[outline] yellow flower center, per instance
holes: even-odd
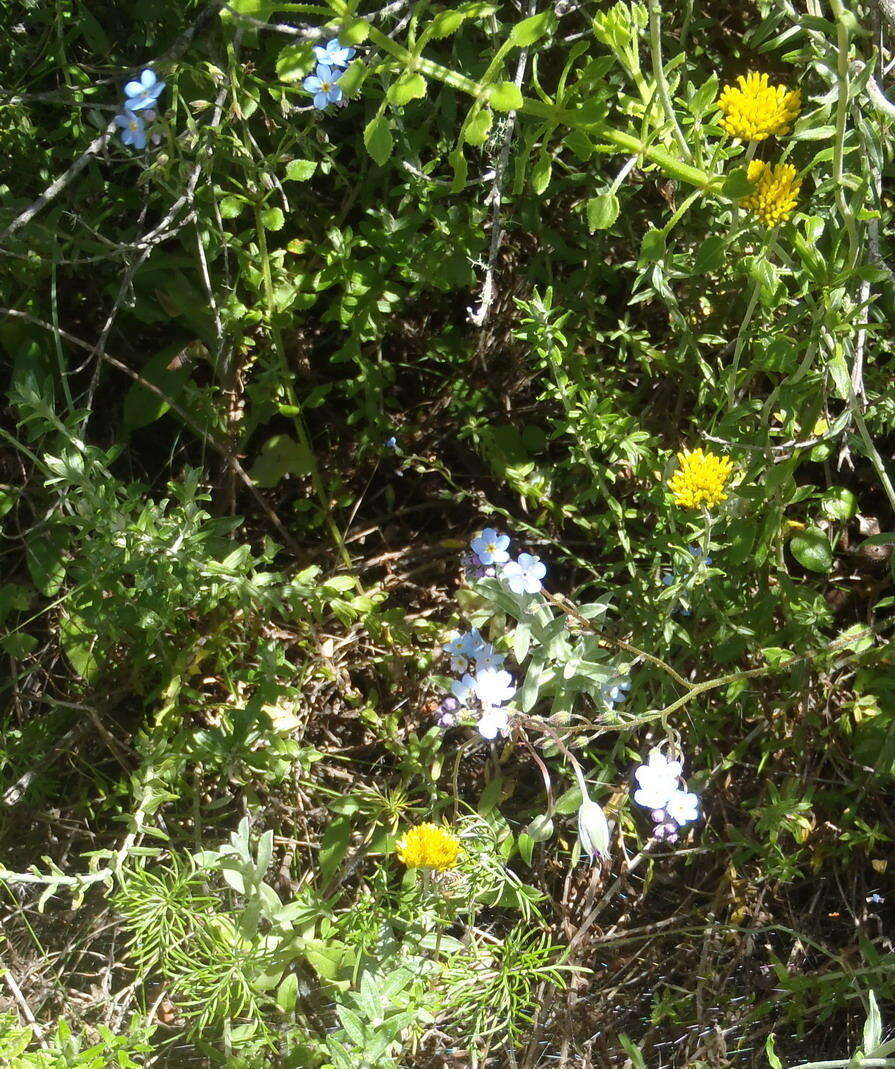
[[[459,839],[448,830],[430,823],[425,823],[409,829],[397,845],[397,853],[400,860],[409,868],[430,868],[442,871],[455,867],[461,850]]]

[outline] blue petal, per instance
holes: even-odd
[[[334,103],[340,101],[343,96],[343,92],[339,86],[334,86],[329,92],[329,100]]]
[[[315,107],[319,110],[325,110],[329,102],[328,94],[324,92],[319,92],[315,94],[313,99]]]
[[[326,47],[327,51],[338,51],[341,47],[340,42],[338,38],[333,38],[328,41]]]
[[[140,76],[140,80],[144,88],[148,90],[155,84],[157,79],[153,69],[145,69]]]
[[[303,86],[305,90],[311,93],[318,93],[322,88],[322,82],[320,78],[315,75],[306,78],[303,83]]]
[[[131,97],[141,95],[144,91],[144,87],[141,82],[135,81],[130,81],[125,85],[124,89],[126,96]]]
[[[334,82],[341,78],[341,76],[345,73],[344,70],[337,67],[331,68],[330,81]]]
[[[317,77],[324,81],[334,81],[333,72],[330,67],[325,64],[319,64],[315,73]]]
[[[314,46],[314,52],[318,62],[323,63],[328,61],[330,57],[328,52],[325,48],[318,46]]]

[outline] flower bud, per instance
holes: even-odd
[[[604,858],[608,857],[610,835],[609,826],[602,807],[588,798],[584,799],[578,811],[578,834],[582,851],[590,856],[593,861],[598,857]]]

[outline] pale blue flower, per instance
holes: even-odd
[[[324,47],[314,46],[314,52],[318,62],[332,68],[345,68],[356,53],[355,48],[348,46],[343,46],[337,38],[332,38]]]
[[[343,94],[341,89],[336,83],[344,71],[338,69],[334,70],[330,67],[322,63],[317,66],[315,74],[306,78],[303,83],[304,89],[313,95],[314,107],[319,110],[325,110],[330,103],[336,103],[342,99]]]
[[[493,528],[485,528],[479,536],[471,540],[471,547],[481,565],[486,566],[505,563],[510,559],[507,551],[510,541],[509,536],[501,533]]]
[[[452,681],[451,686],[451,692],[460,705],[466,706],[469,702],[470,698],[475,696],[475,691],[476,681],[472,676],[467,673],[459,680]]]
[[[141,150],[146,147],[147,141],[145,126],[142,116],[127,110],[115,116],[114,122],[121,129],[121,137],[123,144]]]
[[[537,556],[525,553],[520,553],[517,561],[506,564],[502,570],[501,577],[507,584],[512,592],[518,595],[525,594],[534,595],[542,590],[542,580],[546,574],[546,567]]]
[[[503,664],[505,660],[505,655],[497,652],[492,643],[484,643],[478,651],[474,654],[474,658],[477,669],[500,668]]]
[[[124,88],[126,98],[124,106],[125,111],[138,112],[154,105],[165,87],[166,83],[157,79],[155,72],[150,69],[144,69],[138,80],[127,82]]]
[[[631,681],[624,677],[611,682],[606,683],[602,685],[601,689],[604,699],[608,705],[613,706],[626,700],[627,693],[631,688]]]
[[[393,436],[387,439],[385,443],[386,448],[393,450],[397,448],[397,439]]]
[[[451,656],[451,666],[453,672],[464,673],[470,662],[476,658],[480,650],[486,645],[478,629],[465,633],[455,633],[451,639],[442,649]]]
[[[704,553],[702,549],[699,547],[691,545],[687,547],[696,562],[702,561],[709,567],[712,563],[712,558]]]

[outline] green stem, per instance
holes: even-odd
[[[282,334],[277,321],[271,268],[260,202],[256,202],[254,207],[256,228],[261,262],[267,317],[280,368],[281,383],[289,406],[292,410],[292,418],[297,440],[302,450],[309,459],[312,483],[322,509],[325,521],[341,559],[347,568],[352,569],[352,562],[341,533],[334,520],[317,461],[304,420],[287,361]]]
[[[578,112],[530,98],[524,98],[519,113],[581,130],[602,139],[606,144],[596,146],[598,151],[613,152],[617,150],[628,155],[636,155],[654,163],[670,177],[708,192],[720,193],[724,179],[683,161],[662,147],[648,144],[641,139],[626,132],[582,118]],[[417,70],[436,80],[453,87],[478,100],[482,99],[485,89],[481,84],[427,59],[416,56],[371,25],[368,34],[370,41],[397,60],[404,68]]]
[[[849,69],[848,65],[849,35],[845,20],[845,11],[840,0],[830,0],[837,22],[837,81],[838,89],[836,119],[836,128],[833,158],[833,176],[836,187],[837,205],[846,227],[848,236],[852,262],[856,260],[858,247],[856,225],[845,198],[845,188],[843,184],[844,164],[844,144],[849,101]]]
[[[686,160],[692,159],[692,153],[676,118],[664,70],[661,46],[661,7],[660,0],[650,0],[649,14],[650,43],[653,72],[662,104],[676,140]]]

